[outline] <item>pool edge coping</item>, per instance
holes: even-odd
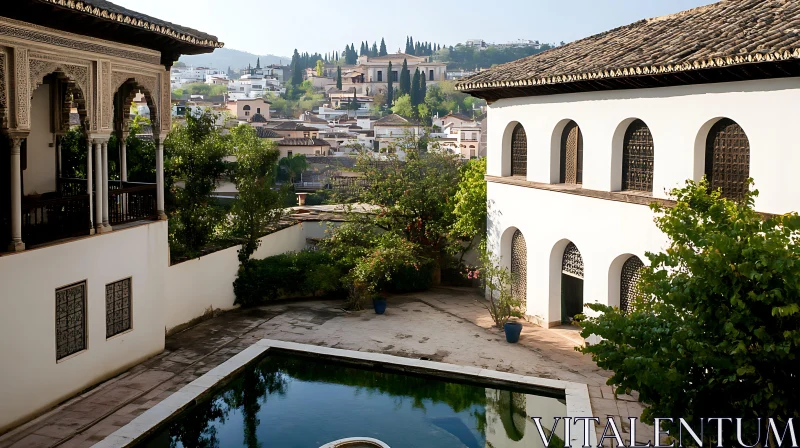
[[[362,361],[368,361],[449,373],[471,377],[550,389],[563,390],[566,398],[566,418],[592,417],[591,403],[587,384],[528,376],[473,367],[403,357],[379,353],[348,350],[298,343],[265,339],[261,339],[203,375],[183,387],[141,414],[124,426],[92,446],[92,448],[126,448],[139,441],[164,422],[181,412],[213,388],[220,382],[228,379],[240,372],[248,364],[272,348],[281,349]],[[570,446],[583,446],[583,431],[571,431]],[[591,430],[590,435],[590,446],[596,446],[596,430]]]

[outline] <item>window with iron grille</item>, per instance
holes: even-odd
[[[84,281],[56,290],[56,359],[59,360],[86,349],[86,291],[87,285]]]
[[[565,249],[562,260],[562,273],[583,279],[584,274],[584,264],[580,252],[574,243],[570,242]]]
[[[636,256],[630,256],[623,265],[621,272],[620,287],[620,309],[627,314],[630,310],[631,301],[638,295],[638,284],[641,277],[641,271],[644,266],[643,262]]]
[[[654,152],[654,144],[652,135],[646,124],[641,120],[635,120],[628,128],[625,135],[623,146],[622,173],[622,190],[645,191],[652,192],[653,186]]]
[[[511,151],[511,176],[526,176],[527,172],[527,139],[525,131],[521,124],[517,124],[512,132]]]
[[[127,278],[106,285],[106,337],[109,338],[118,334],[122,333],[131,329],[131,278]]]
[[[742,199],[749,186],[747,182],[749,175],[750,147],[748,138],[742,128],[734,121],[726,118],[721,120],[714,125],[710,131],[707,140],[705,158],[705,174],[713,190],[721,189],[722,195],[729,199],[738,200]]]
[[[566,126],[562,134],[560,153],[560,183],[575,184],[582,184],[583,150],[583,141],[582,134],[578,125],[574,121],[570,121]]]
[[[520,299],[523,305],[526,304],[526,300],[527,260],[527,254],[526,243],[521,231],[516,230],[512,237],[511,250],[511,270],[513,282],[512,283],[512,295],[516,298]]]

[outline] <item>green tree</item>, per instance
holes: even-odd
[[[317,60],[316,67],[316,72],[317,76],[322,77],[324,72],[324,64],[322,60]]]
[[[385,56],[388,54],[387,51],[386,45],[383,37],[381,40],[378,56]]]
[[[427,91],[427,87],[426,76],[423,71],[420,75],[420,83],[418,97],[418,103],[422,104],[425,102]]]
[[[672,207],[653,205],[657,226],[669,239],[667,249],[660,253],[646,253],[651,265],[642,269],[638,295],[628,313],[612,307],[593,304],[588,307],[603,314],[583,321],[582,337],[601,336],[601,341],[580,350],[590,354],[599,366],[614,372],[608,383],[616,387],[616,394],[638,390],[640,400],[647,405],[642,415],[643,422],[653,423],[655,417],[681,417],[689,422],[712,417],[742,417],[744,434],[757,434],[756,418],[772,417],[785,425],[789,419],[800,417],[798,378],[800,374],[800,261],[800,217],[795,213],[769,217],[762,216],[753,209],[755,191],[736,202],[722,198],[719,191],[710,191],[708,182],[704,180],[672,191],[676,204]],[[734,441],[729,439],[718,443],[733,447]]]
[[[415,117],[415,113],[416,109],[412,103],[410,95],[404,94],[397,99],[391,109],[394,114],[400,115],[407,118],[411,118]]]
[[[141,134],[144,126],[152,125],[150,120],[137,114],[132,121],[129,129],[130,131],[126,141],[127,175],[128,181],[135,182],[156,183],[156,174],[155,145],[153,141],[140,139],[137,135]]]
[[[245,264],[260,245],[260,239],[265,233],[268,226],[277,222],[282,216],[283,193],[274,189],[276,166],[280,154],[274,147],[274,143],[258,137],[254,127],[242,124],[232,129],[230,135],[236,162],[233,179],[238,193],[231,212],[234,234],[245,239],[239,252],[239,262]]]
[[[420,98],[420,73],[418,67],[413,75],[410,95],[411,99],[411,103],[414,108],[425,98]]]
[[[400,95],[411,94],[411,78],[406,59],[404,59],[402,67],[399,78],[399,83]]]
[[[336,88],[340,90],[342,89],[342,77],[341,66],[338,66],[337,68],[336,81]]]
[[[301,154],[293,155],[280,159],[279,166],[286,171],[292,184],[300,177],[303,172],[309,168],[309,165],[305,156]]]
[[[486,158],[471,160],[460,169],[460,179],[455,197],[455,209],[456,219],[450,229],[456,237],[469,241],[484,238],[486,233],[487,209],[486,181],[484,177],[486,172]]]
[[[394,98],[393,76],[392,65],[391,60],[388,65],[387,78],[386,104],[387,108],[393,107],[392,106]]]
[[[379,52],[377,44],[377,42],[373,42],[373,44],[370,50],[369,54],[371,57],[375,57],[378,56]]]
[[[229,139],[215,125],[218,115],[206,109],[202,114],[196,117],[192,114],[187,115],[185,125],[175,124],[165,141],[165,170],[169,180],[167,184],[174,202],[171,212],[170,227],[170,248],[174,255],[195,256],[211,241],[215,227],[222,221],[222,213],[211,196],[217,185],[217,181],[225,171],[224,157],[230,154]]]

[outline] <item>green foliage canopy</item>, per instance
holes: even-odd
[[[656,225],[670,240],[665,252],[646,254],[651,264],[643,269],[637,298],[630,313],[626,314],[616,308],[594,304],[588,307],[603,314],[583,321],[583,336],[599,335],[602,341],[582,349],[602,367],[615,372],[608,383],[616,387],[616,393],[639,392],[641,401],[649,405],[641,416],[645,422],[652,423],[655,417],[681,417],[689,421],[703,418],[736,416],[744,418],[744,434],[756,434],[756,418],[772,417],[784,423],[799,416],[800,389],[796,387],[800,372],[800,242],[800,217],[795,213],[765,218],[753,210],[755,191],[739,203],[724,199],[704,181],[671,191],[677,202],[674,207],[651,206],[657,212]]]

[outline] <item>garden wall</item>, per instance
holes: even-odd
[[[165,327],[168,332],[205,314],[210,310],[220,309],[225,310],[234,308],[234,297],[233,285],[239,266],[238,255],[239,245],[171,266],[167,270],[164,298],[165,308]],[[329,224],[324,222],[303,222],[262,237],[260,246],[252,258],[260,259],[288,252],[300,251],[307,247],[307,238],[323,238]]]

